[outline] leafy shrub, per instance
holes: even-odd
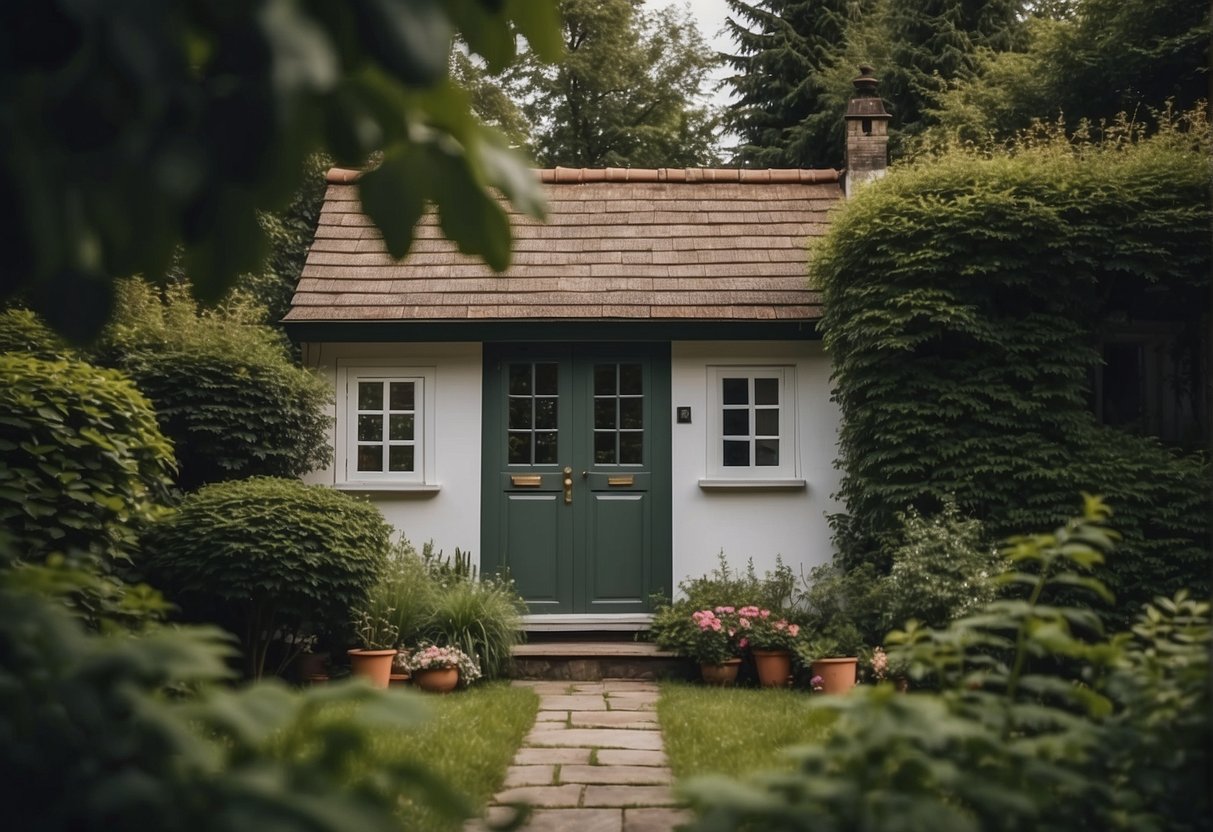
[[[872,639],[871,633],[877,630],[875,624],[882,618],[884,601],[880,589],[880,582],[871,564],[864,564],[846,572],[835,563],[814,567],[804,581],[804,589],[796,598],[808,637],[794,647],[800,665],[806,666],[819,657],[858,656]]]
[[[244,647],[247,674],[257,678],[265,671],[267,654],[276,638],[286,642],[288,648],[281,661],[284,667],[303,638],[313,633],[347,639],[353,611],[363,605],[383,570],[391,531],[375,507],[329,488],[274,478],[256,478],[214,484],[186,497],[176,512],[150,527],[142,542],[151,583],[162,588],[170,599],[181,605],[189,619],[219,623],[238,635]]]
[[[11,352],[18,352],[46,360],[76,358],[75,351],[46,325],[31,311],[19,308],[10,308],[0,312],[0,353]]]
[[[955,618],[965,615],[993,599],[996,593],[995,577],[1003,571],[1003,562],[996,549],[986,544],[981,523],[974,519],[962,517],[954,501],[948,498],[939,514],[926,518],[912,507],[898,517],[902,524],[898,542],[892,552],[892,566],[889,574],[880,580],[878,590],[881,602],[884,630],[900,625],[912,618],[934,627],[942,627]]]
[[[130,832],[154,829],[231,831],[253,829],[334,832],[355,828],[372,832],[399,832],[395,811],[402,788],[410,786],[434,809],[454,818],[471,813],[458,796],[416,760],[378,760],[374,770],[352,777],[355,764],[369,755],[385,726],[414,725],[419,719],[419,705],[410,698],[349,684],[297,694],[270,682],[235,690],[217,685],[231,681],[226,662],[234,651],[228,638],[213,628],[161,628],[140,637],[106,637],[88,634],[54,602],[4,587],[0,591],[0,767],[6,773],[0,787],[8,828],[44,832],[95,829]],[[334,717],[332,703],[341,703],[341,717]]]
[[[837,543],[847,569],[866,561],[887,572],[889,549],[907,505],[931,515],[949,495],[996,538],[1024,528],[1050,527],[1063,520],[1074,492],[1101,493],[1116,505],[1124,542],[1120,556],[1100,574],[1119,598],[1115,612],[1123,622],[1153,596],[1208,585],[1210,540],[1209,468],[1199,460],[1177,456],[1154,441],[1098,425],[1088,406],[1090,374],[1102,358],[1094,346],[1116,320],[1179,320],[1193,343],[1209,343],[1200,316],[1207,307],[1210,274],[1209,127],[1199,114],[1148,139],[1127,134],[1098,146],[1061,135],[988,158],[959,148],[895,170],[842,207],[814,256],[813,273],[823,291],[822,337],[834,360],[835,398],[842,412],[840,458],[846,515],[833,518]]]
[[[328,434],[331,393],[325,383],[310,372],[294,365],[278,333],[259,322],[263,311],[238,293],[217,309],[200,309],[183,285],[167,288],[162,297],[148,284],[133,279],[119,284],[117,315],[97,348],[101,362],[127,372],[154,404],[164,432],[175,440],[180,468],[178,482],[187,491],[212,482],[256,476],[296,477],[329,463],[331,453]]]
[[[1100,619],[1090,608],[1052,605],[1047,596],[1080,585],[1104,597],[1107,591],[1084,571],[1101,560],[1115,537],[1103,527],[1108,511],[1098,500],[1088,499],[1083,516],[1052,533],[1014,539],[1006,551],[1015,569],[1002,577],[1027,588],[1027,598],[998,600],[940,630],[915,627],[900,634],[899,660],[938,683],[940,692],[899,695],[890,684],[867,686],[820,706],[840,714],[829,742],[793,750],[796,771],[761,774],[744,783],[703,777],[685,789],[702,810],[698,829],[802,829],[806,817],[819,829],[1069,830],[1078,828],[1195,830],[1207,823],[1210,805],[1206,783],[1213,716],[1208,685],[1210,634],[1209,605],[1180,595],[1146,606],[1131,636],[1105,637]],[[1180,726],[1166,723],[1182,714]]]
[[[41,562],[54,553],[108,568],[128,557],[136,542],[139,525],[150,520],[168,496],[173,465],[172,447],[159,430],[149,404],[129,380],[118,373],[73,360],[46,361],[16,353],[0,354],[0,502],[0,517],[13,549],[23,561]]]

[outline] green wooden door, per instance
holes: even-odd
[[[668,345],[486,345],[484,416],[483,563],[507,569],[534,614],[629,613],[648,611],[650,594],[671,591],[669,359]]]

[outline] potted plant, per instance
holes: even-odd
[[[398,638],[398,630],[389,619],[390,610],[376,610],[372,608],[359,610],[355,615],[354,630],[362,646],[347,651],[351,661],[352,674],[368,679],[375,688],[387,688],[392,670],[393,660],[399,651],[394,647]]]
[[[704,682],[711,685],[730,686],[735,682],[741,661],[740,655],[746,644],[745,636],[738,623],[738,614],[733,606],[718,606],[713,609],[698,610],[691,614],[691,625],[684,643],[679,650],[699,663]]]
[[[413,684],[420,689],[433,692],[449,692],[459,685],[468,685],[480,678],[481,672],[474,659],[458,648],[449,646],[445,647],[427,645],[420,648],[408,656],[402,664],[404,670],[411,675]]]
[[[792,678],[792,662],[793,650],[800,639],[800,626],[783,618],[776,618],[770,610],[753,606],[745,606],[738,611],[738,623],[744,633],[755,662],[755,669],[763,687],[784,687],[790,685]]]
[[[798,643],[794,648],[801,663],[809,668],[812,677],[820,677],[821,693],[844,693],[856,685],[858,668],[858,655],[863,645],[858,629],[848,622],[836,624],[809,640]]]

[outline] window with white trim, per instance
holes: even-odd
[[[733,367],[719,366],[708,369],[713,394],[709,397],[710,412],[707,427],[709,448],[707,469],[709,477],[725,480],[786,480],[796,477],[794,367]]]
[[[417,487],[432,482],[432,406],[433,370],[428,368],[346,367],[341,369],[338,388],[344,390],[344,407],[339,407],[338,442],[338,484],[377,487]]]

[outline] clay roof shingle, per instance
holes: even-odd
[[[837,172],[827,170],[559,169],[538,171],[549,201],[546,223],[509,211],[514,241],[512,266],[498,275],[477,259],[461,254],[442,235],[432,212],[420,220],[409,256],[395,262],[357,200],[356,171],[332,170],[316,234],[285,322],[523,320],[703,320],[708,321],[813,320],[820,316],[820,296],[808,288],[807,242],[825,232],[828,212],[841,198]]]

